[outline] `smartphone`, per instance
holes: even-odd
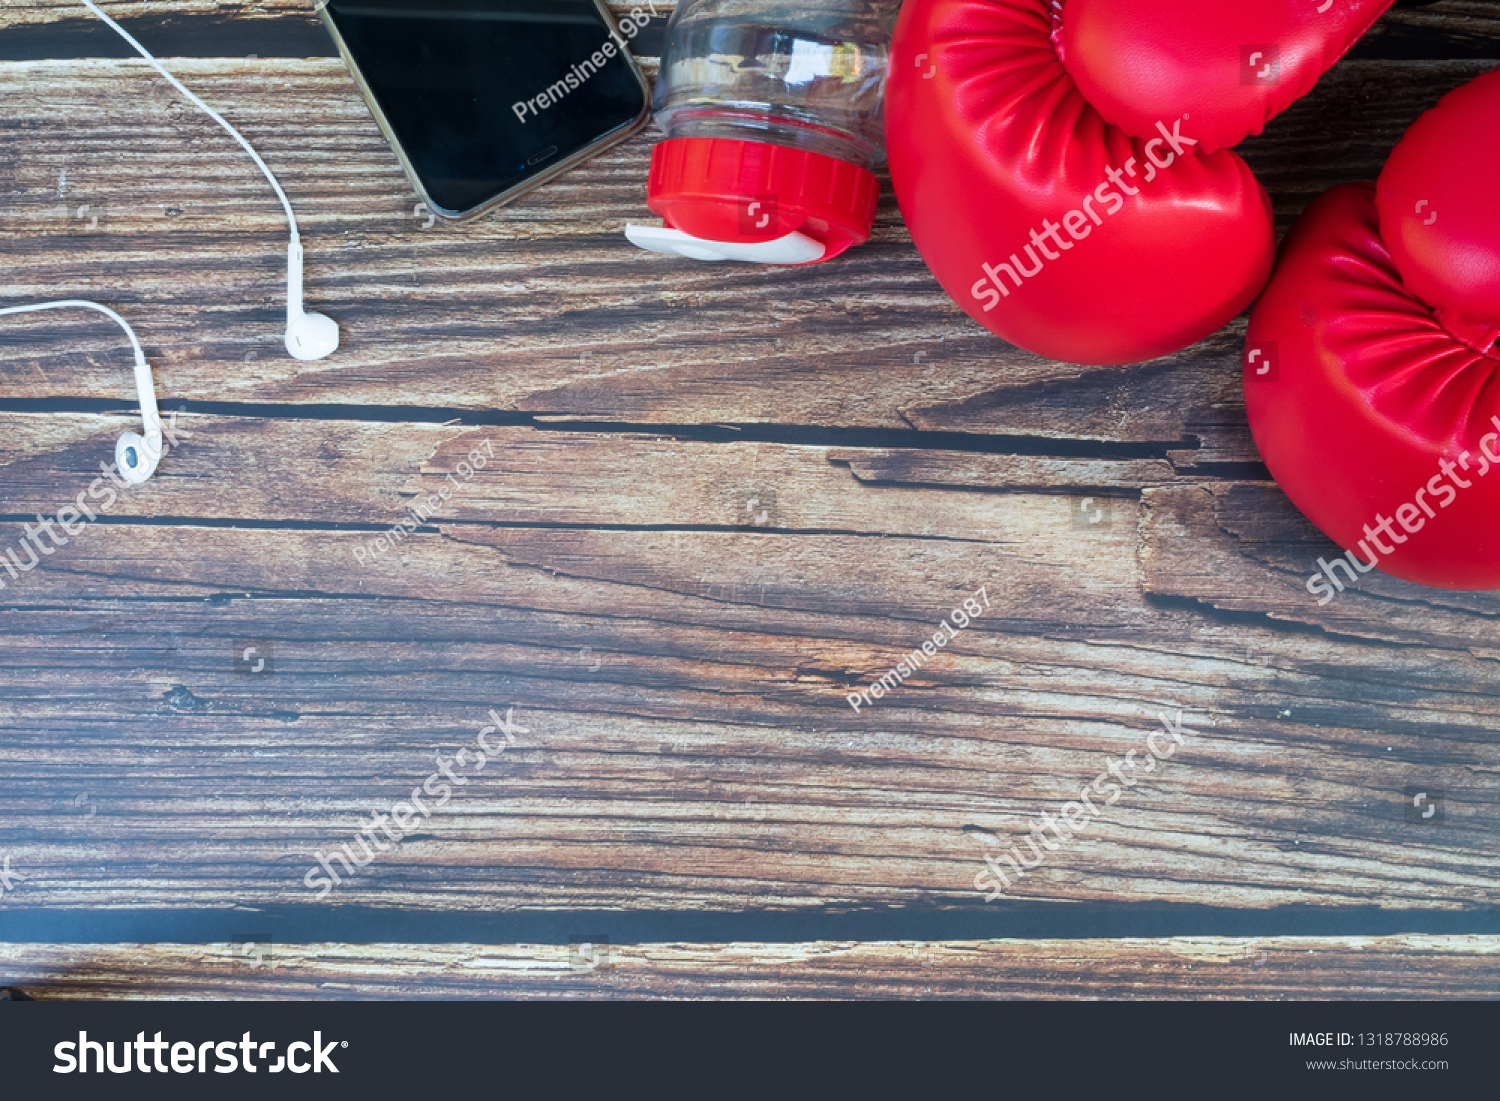
[[[650,120],[650,88],[627,46],[649,19],[639,7],[618,24],[601,0],[325,0],[319,11],[376,119],[424,203],[436,218],[459,223],[513,200],[629,137]]]

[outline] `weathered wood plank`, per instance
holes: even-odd
[[[269,420],[192,415],[175,417],[171,423],[181,445],[169,450],[152,482],[120,493],[104,515],[112,519],[193,517],[220,520],[254,520],[289,525],[301,522],[388,526],[400,520],[409,499],[403,492],[406,483],[445,441],[477,435],[474,429],[438,425],[301,419]],[[100,477],[100,464],[113,464],[115,440],[126,430],[140,431],[140,416],[53,413],[6,415],[6,431],[0,435],[0,516],[54,515]],[[101,509],[102,492],[83,502]],[[492,440],[494,429],[480,433]]]
[[[1027,491],[1048,499],[1073,490],[1109,497],[1096,521],[1101,527],[1143,487],[1202,482],[1161,459],[1130,460],[1047,458],[922,449],[862,449],[730,440],[714,442],[643,432],[574,431],[546,426],[469,426],[313,419],[263,419],[187,414],[170,421],[181,445],[170,451],[153,482],[123,494],[107,513],[110,518],[245,519],[282,525],[348,523],[387,527],[420,505],[420,518],[515,525],[566,524],[595,527],[708,527],[901,535],[1003,542],[995,505],[970,500],[958,493],[912,493],[913,488]],[[91,484],[123,431],[140,428],[138,415],[17,413],[0,439],[0,516],[51,515]],[[1087,530],[1094,504],[1077,522]]]
[[[593,433],[502,429],[478,430],[443,442],[405,491],[416,502],[428,502],[446,484],[453,500],[438,503],[438,518],[498,523],[677,528],[712,526],[763,530],[899,535],[964,542],[1015,544],[1019,510],[1007,503],[977,500],[968,495],[872,485],[845,466],[865,451],[760,443],[707,443],[642,435],[620,436]],[[1130,465],[1056,460],[1027,467],[1041,498],[1058,501],[1057,486],[1106,484],[1099,479],[1131,470]],[[926,451],[899,452],[916,460],[964,462],[971,457]],[[1158,462],[1149,468],[1159,483],[1175,480],[1170,465]],[[476,454],[488,467],[475,474],[469,460]],[[1128,554],[1132,543],[1127,538],[1113,545]],[[1112,528],[1101,511],[1097,526]],[[1139,464],[1138,477],[1145,477],[1147,464]],[[1018,460],[994,456],[1000,465]],[[1087,529],[1089,516],[1081,516],[1079,526]],[[1065,502],[1060,519],[1070,520]]]
[[[338,842],[432,771],[433,747],[469,738],[490,707],[515,704],[535,733],[451,815],[339,891],[346,903],[499,909],[548,905],[671,909],[913,904],[984,907],[972,884],[985,851],[1005,847],[1142,740],[1162,709],[1183,708],[1194,743],[1098,827],[1015,886],[1016,898],[1205,901],[1240,907],[1304,902],[1468,909],[1492,899],[1493,828],[1500,791],[1487,661],[1461,652],[1379,650],[1150,608],[1134,576],[1123,576],[1135,523],[1075,539],[1054,499],[955,494],[1018,531],[1017,542],[883,537],[832,535],[516,528],[450,522],[359,569],[353,553],[369,533],[101,525],[12,588],[13,610],[0,612],[0,722],[9,796],[0,813],[0,843],[32,877],[6,906],[279,904],[309,898],[300,880],[313,851]],[[968,592],[988,582],[1001,603],[891,697],[855,715],[844,696],[896,664]],[[1406,823],[1402,791],[1413,782],[1447,790],[1442,827]],[[271,638],[277,670],[267,681],[233,673],[230,643]],[[109,811],[88,819],[66,804],[81,793]]]
[[[1500,992],[1500,937],[1393,936],[1374,938],[1203,938],[874,943],[577,945],[274,945],[69,945],[0,944],[0,978],[42,1000],[156,999],[573,998],[801,999],[836,998],[1208,999],[1494,999]]]

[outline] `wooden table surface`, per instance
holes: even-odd
[[[1500,803],[1500,596],[1425,590],[1376,574],[1321,608],[1303,584],[1333,548],[1271,483],[1247,432],[1239,379],[1245,320],[1167,361],[1107,370],[1048,362],[999,343],[948,301],[915,252],[887,185],[873,241],[826,267],[706,266],[635,251],[621,230],[642,219],[653,130],[497,215],[458,229],[430,224],[308,5],[297,0],[111,2],[106,6],[255,143],[289,191],[306,235],[308,303],[341,321],[345,345],[329,360],[299,364],[282,350],[286,224],[264,181],[238,149],[75,2],[40,0],[0,12],[0,306],[76,295],[115,305],[142,333],[164,408],[190,433],[149,482],[0,593],[0,934],[0,980],[39,997],[672,996],[1493,997],[1500,993],[1496,857]],[[1395,8],[1340,66],[1242,151],[1270,190],[1281,231],[1326,186],[1373,177],[1404,128],[1441,96],[1500,61],[1500,6],[1445,0]],[[103,318],[62,314],[0,321],[0,550],[84,492],[136,414],[128,346]],[[1179,711],[1184,735],[1174,754],[993,902],[974,887],[986,854],[1004,851]],[[472,766],[446,804],[320,899],[306,873],[474,741],[492,708],[522,728],[481,773]],[[982,586],[992,605],[903,686],[856,713],[849,705]],[[444,485],[434,516],[386,550],[375,541]],[[1409,814],[1411,789],[1442,794],[1433,819]],[[637,40],[653,74],[664,17]],[[236,660],[249,646],[272,659],[258,674]]]

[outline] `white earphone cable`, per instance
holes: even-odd
[[[101,313],[114,321],[126,332],[134,353],[136,386],[145,430],[145,438],[160,456],[163,431],[151,370],[138,337],[126,319],[111,308],[91,301],[68,299],[36,304],[0,308],[0,316],[64,309],[85,309]]]
[[[80,0],[83,4],[124,39],[166,80],[178,91],[216,122],[235,139],[263,173],[283,206],[290,224],[293,247],[300,246],[300,235],[295,214],[287,196],[276,178],[262,158],[244,137],[233,126],[170,73],[143,45],[91,0]]]
[[[0,308],[0,315],[21,314],[49,310],[73,308],[83,308],[104,314],[118,324],[128,336],[138,363],[145,363],[145,354],[136,334],[125,318],[111,308],[91,301],[69,299],[36,304]]]

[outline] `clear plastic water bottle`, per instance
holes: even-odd
[[[870,237],[880,187],[873,171],[884,160],[882,114],[889,46],[900,0],[811,0],[796,7],[757,0],[681,0],[669,24],[654,104],[656,121],[667,137],[654,150],[648,203],[666,221],[666,228],[628,227],[628,237],[644,248],[707,260],[737,259],[786,265],[828,260]]]

